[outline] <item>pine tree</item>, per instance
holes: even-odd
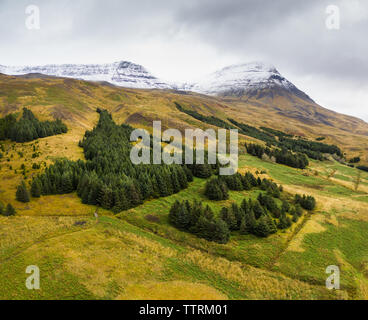
[[[6,208],[4,215],[7,216],[12,216],[16,214],[16,212],[13,206],[9,203]]]
[[[222,220],[221,219],[217,219],[213,221],[213,227],[212,240],[219,243],[224,244],[228,242],[230,237],[230,231],[227,224]]]
[[[104,185],[103,185],[100,191],[99,197],[98,200],[99,204],[105,209],[111,209],[113,206],[113,191],[108,186]]]
[[[119,213],[129,208],[129,204],[123,191],[120,190],[120,191],[114,193],[114,201],[115,205],[113,209],[114,214],[115,213]]]
[[[16,196],[17,201],[19,201],[25,203],[29,202],[30,200],[30,196],[25,183],[23,180],[20,185],[17,187]]]
[[[231,210],[230,210],[232,213],[235,219],[236,223],[234,231],[235,230],[239,230],[242,219],[244,214],[243,212],[236,203],[232,203]]]
[[[212,174],[211,166],[207,164],[197,164],[193,165],[193,175],[200,178],[209,178]]]
[[[241,222],[240,229],[240,233],[246,235],[244,234],[249,234],[250,232],[249,227],[247,223],[246,217],[244,216]]]
[[[188,186],[188,180],[187,176],[185,172],[185,168],[184,170],[183,167],[178,167],[178,179],[180,184],[180,188],[182,189],[186,189]]]
[[[283,200],[282,203],[282,209],[281,207],[282,212],[289,212],[290,210],[290,204],[285,200]]]
[[[259,236],[260,237],[267,237],[270,233],[269,225],[267,219],[268,218],[264,215],[258,219],[258,220],[254,230],[255,235]]]
[[[220,216],[221,218],[227,225],[230,230],[236,230],[237,228],[237,221],[235,216],[232,210],[225,207],[223,207],[220,212]]]
[[[274,220],[268,215],[265,216],[265,217],[267,225],[268,225],[269,233],[269,234],[273,234],[277,232],[277,227]]]
[[[295,207],[295,211],[296,213],[299,217],[302,216],[303,212],[302,207],[298,204],[296,204]]]
[[[292,223],[289,217],[287,217],[285,213],[282,213],[280,217],[279,222],[277,226],[278,229],[286,229],[291,226]]]
[[[292,222],[296,223],[297,222],[298,222],[299,217],[296,212],[297,211],[293,211],[292,214]]]
[[[126,187],[126,199],[129,199],[131,206],[134,207],[142,203],[142,199],[140,194],[137,189],[133,183],[128,183],[128,184]]]
[[[243,187],[244,190],[250,190],[252,189],[252,185],[248,178],[246,176],[242,176],[241,179],[241,180]]]
[[[192,206],[190,213],[190,224],[189,222],[190,228],[193,228],[196,224],[199,218],[203,213],[203,207],[201,203],[201,202],[197,201],[196,199]]]
[[[257,220],[263,215],[264,215],[265,212],[263,208],[260,204],[259,201],[255,200],[252,205],[252,207],[255,217]]]
[[[228,189],[225,182],[224,181],[219,179],[220,178],[213,178],[209,180],[208,180],[205,186],[205,195],[211,200],[224,200],[228,199],[229,195],[228,194]]]
[[[60,193],[65,194],[73,192],[74,188],[73,187],[73,183],[72,176],[69,172],[65,172],[61,175],[60,180],[61,180]]]
[[[207,205],[203,211],[203,216],[207,218],[208,220],[212,220],[214,218],[214,214],[211,208]]]
[[[80,196],[83,204],[92,204],[89,201],[89,199],[90,189],[87,187],[85,187],[81,192]]]
[[[245,214],[242,220],[242,222],[240,228],[240,232],[243,234],[249,234],[254,233],[254,232],[257,222],[255,218],[253,210],[251,210],[247,213],[249,214]]]
[[[32,197],[37,198],[39,198],[41,195],[42,189],[40,181],[38,178],[35,178],[32,182],[31,189],[31,193]]]
[[[190,215],[188,209],[188,208],[185,202],[181,203],[178,201],[176,201],[170,210],[169,217],[170,222],[176,227],[180,229],[187,229],[190,223]]]

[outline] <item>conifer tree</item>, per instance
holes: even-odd
[[[196,224],[199,218],[203,213],[203,209],[202,204],[198,201],[196,200],[193,204],[190,213],[190,224],[189,222],[190,228],[193,228]]]
[[[286,229],[291,226],[292,223],[289,217],[287,217],[285,213],[282,213],[280,217],[279,222],[277,226],[278,229]]]
[[[268,218],[264,215],[258,219],[258,220],[254,230],[255,235],[259,236],[260,237],[267,237],[270,233],[269,225],[267,219]]]
[[[230,231],[227,224],[222,220],[220,219],[215,219],[213,222],[213,232],[211,238],[212,241],[215,241],[219,243],[224,244],[228,242],[230,237]]]
[[[237,228],[237,221],[235,216],[232,210],[225,207],[223,207],[220,212],[220,216],[221,218],[227,225],[230,230],[236,230]]]
[[[282,212],[289,212],[290,210],[290,204],[285,200],[283,200],[282,203],[282,209],[281,207]]]
[[[7,216],[12,216],[16,214],[16,211],[13,206],[9,203],[6,208],[5,211],[4,215]]]
[[[17,201],[23,202],[26,203],[30,201],[30,196],[25,183],[23,180],[20,185],[17,187],[16,196]]]
[[[274,220],[267,214],[265,217],[267,225],[268,225],[269,233],[269,234],[273,234],[277,232],[277,227]]]
[[[105,209],[109,209],[113,207],[113,193],[112,189],[105,185],[103,185],[100,191],[99,197],[98,200],[99,204]]]
[[[74,188],[73,186],[73,182],[71,174],[69,172],[65,172],[61,175],[60,179],[61,183],[60,184],[60,193],[65,194],[73,192]]]
[[[242,220],[240,228],[240,232],[243,234],[249,234],[254,233],[254,232],[257,222],[255,218],[253,210],[251,210],[246,214],[245,214]]]
[[[31,189],[31,193],[32,197],[37,198],[39,198],[41,195],[42,189],[40,181],[38,178],[35,178],[32,182]]]
[[[252,207],[255,217],[257,220],[263,215],[264,215],[265,212],[263,208],[260,204],[258,200],[255,200],[252,205]]]
[[[189,226],[190,222],[190,216],[187,205],[185,203],[181,203],[178,201],[176,201],[170,210],[169,217],[170,222],[176,227],[180,229],[185,229]]]

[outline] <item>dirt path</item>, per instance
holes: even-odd
[[[61,232],[62,233],[52,235],[48,237],[39,238],[32,243],[24,246],[21,246],[13,251],[8,257],[1,259],[0,260],[0,264],[11,260],[17,257],[27,250],[31,248],[36,245],[40,244],[49,240],[53,239],[67,235],[86,231],[92,228],[95,225],[91,225],[87,228],[85,228],[71,231]]]
[[[312,215],[312,214],[310,211],[303,216],[303,219],[301,223],[297,225],[297,226],[293,232],[289,235],[285,243],[280,249],[276,255],[272,260],[267,269],[272,270],[272,269],[278,261],[280,257],[287,249],[290,243],[299,233],[303,228],[307,222],[308,221],[309,221]]]

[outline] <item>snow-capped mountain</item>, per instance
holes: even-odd
[[[120,86],[130,88],[157,89],[176,89],[186,91],[191,91],[208,95],[231,96],[240,97],[245,96],[259,98],[280,96],[284,96],[290,99],[296,96],[309,102],[313,102],[308,96],[297,88],[279,73],[273,65],[260,62],[256,62],[234,65],[226,67],[207,76],[195,83],[187,83],[180,85],[165,82],[157,78],[147,71],[143,66],[126,61],[122,61],[109,64],[73,64],[34,66],[12,67],[0,66],[0,73],[9,75],[42,74],[50,76],[66,77],[91,81],[105,81]]]
[[[12,67],[0,66],[0,73],[11,75],[20,75],[33,73],[37,73],[52,76],[73,78],[94,81],[106,81],[119,86],[131,88],[154,89],[173,89],[171,85],[164,82],[155,77],[146,70],[143,66],[126,61],[122,61],[109,64],[70,64],[54,65],[34,66]]]
[[[241,64],[228,66],[205,77],[196,83],[192,84],[185,84],[182,89],[210,95],[233,96],[241,96],[246,95],[250,97],[254,96],[259,97],[279,95],[296,95],[300,98],[313,102],[309,97],[279,73],[276,68],[272,65],[260,62],[253,62],[251,63]]]

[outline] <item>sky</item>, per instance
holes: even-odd
[[[364,0],[197,0],[138,0],[132,1],[116,0],[0,0],[0,65],[39,65],[53,63],[105,63],[126,60],[141,64],[159,78],[168,81],[190,82],[228,65],[258,61],[272,63],[280,73],[322,106],[339,112],[356,116],[368,121],[368,1]],[[25,9],[30,5],[39,7],[40,29],[28,29],[26,22],[30,15]],[[326,9],[330,5],[334,6],[333,12]]]

